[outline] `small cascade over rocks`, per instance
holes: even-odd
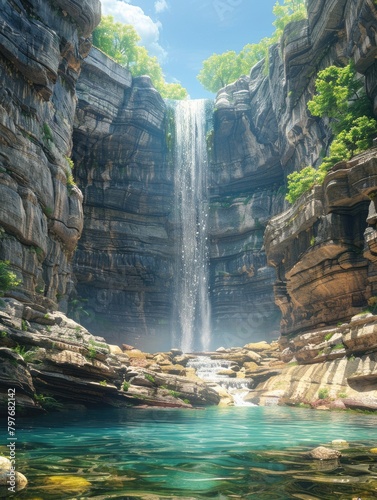
[[[231,397],[235,406],[255,406],[255,405],[244,400],[245,396],[250,392],[253,382],[253,380],[249,378],[243,378],[237,377],[237,370],[239,370],[239,366],[234,362],[226,359],[213,359],[208,355],[201,355],[194,358],[190,359],[187,365],[188,368],[194,368],[197,376],[206,382],[209,386],[221,386]]]

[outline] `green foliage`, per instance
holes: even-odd
[[[74,186],[76,186],[72,172],[66,172],[66,184],[69,195],[71,193]]]
[[[113,16],[102,16],[101,21],[93,33],[93,45],[99,48],[121,65],[129,68],[131,64],[137,60],[137,44],[140,38],[135,29],[130,25],[126,25],[118,22],[114,22]]]
[[[90,359],[94,359],[95,358],[97,354],[97,350],[96,350],[95,346],[90,344],[88,347],[88,352],[89,352],[88,356]]]
[[[43,208],[43,212],[47,217],[51,217],[51,216],[53,213],[53,208],[51,207],[46,207],[48,206],[44,207]]]
[[[44,123],[42,127],[43,137],[43,138],[46,142],[51,141],[53,141],[53,135],[51,130],[48,124],[46,123]]]
[[[130,383],[126,381],[124,381],[122,386],[123,390],[123,391],[127,392],[130,386]]]
[[[146,48],[138,45],[140,38],[133,26],[115,22],[112,16],[102,16],[100,24],[93,32],[93,45],[95,46],[111,57],[119,64],[129,69],[133,76],[149,75],[155,88],[159,91],[162,97],[173,99],[184,99],[188,97],[187,91],[178,83],[167,83],[165,81],[162,69],[156,57],[150,56]]]
[[[263,59],[267,59],[268,55],[269,47],[276,41],[273,36],[272,38],[264,37],[260,42],[253,44],[246,44],[240,52],[238,56],[239,62],[240,72],[238,76],[244,74],[248,74],[253,66]]]
[[[328,341],[332,338],[334,334],[333,332],[329,332],[329,333],[325,335],[324,339],[326,340],[324,341]]]
[[[263,59],[268,60],[269,47],[280,39],[286,25],[291,22],[306,18],[307,16],[305,0],[284,0],[281,6],[278,0],[273,8],[273,12],[276,17],[274,22],[275,30],[271,37],[265,37],[259,43],[253,44],[246,44],[238,54],[234,51],[230,51],[220,54],[214,54],[203,62],[203,66],[197,78],[204,87],[211,92],[215,93],[221,88],[236,80],[241,76],[249,73],[252,67],[257,63]]]
[[[333,349],[331,350],[339,350],[344,349],[344,347],[343,343],[339,343],[337,344],[331,348]]]
[[[316,93],[311,101],[308,102],[308,109],[314,116],[327,117],[332,119],[331,126],[335,134],[337,134],[344,130],[349,130],[352,126],[355,119],[364,115],[370,117],[372,116],[372,106],[365,92],[363,81],[357,75],[354,67],[351,63],[342,68],[335,66],[330,66],[319,72],[315,84]]]
[[[30,361],[30,360],[33,356],[35,352],[35,350],[33,349],[28,349],[24,346],[19,346],[21,345],[17,344],[16,347],[12,348],[12,352],[13,351],[20,355],[24,360],[26,362]]]
[[[74,166],[74,162],[73,161],[70,157],[66,156],[65,155],[65,160],[66,160],[71,170],[73,170]]]
[[[106,387],[107,385],[107,381],[105,380],[103,380],[99,382],[99,385]]]
[[[5,295],[4,294],[8,291],[16,287],[22,283],[17,277],[15,273],[10,270],[10,261],[4,261],[0,260],[0,297]]]
[[[343,399],[348,397],[348,396],[346,392],[338,392],[337,397]]]
[[[188,93],[186,89],[182,85],[178,83],[169,83],[162,81],[161,83],[157,83],[156,86],[157,89],[160,93],[163,98],[173,99],[178,100],[182,100],[188,98]]]
[[[176,391],[172,390],[168,390],[169,394],[173,397],[175,398],[179,398],[180,397],[180,393]]]
[[[27,331],[28,329],[28,325],[26,321],[27,320],[22,320],[21,323],[21,327],[22,331]]]
[[[292,22],[307,18],[306,1],[304,0],[284,0],[283,6],[277,1],[273,8],[273,13],[276,17],[276,19],[273,23],[276,29],[273,37],[275,41],[280,38],[283,32],[286,25]]]
[[[368,307],[369,311],[373,314],[376,314],[377,312],[377,296],[373,296],[368,299]]]
[[[23,357],[23,356],[25,353],[27,351],[25,346],[21,346],[18,344],[17,343],[16,347],[12,348],[12,351],[18,354]]]
[[[70,157],[66,156],[65,155],[65,159],[69,168],[65,170],[66,178],[66,183],[67,189],[69,194],[71,194],[73,187],[76,186],[73,175],[72,171],[74,167],[74,163],[72,159]]]
[[[203,62],[203,66],[197,77],[201,84],[208,90],[215,93],[221,88],[234,81],[242,74],[240,67],[240,61],[235,51],[229,51],[222,54],[214,54]]]
[[[41,394],[34,394],[34,398],[37,403],[43,408],[48,411],[55,411],[63,409],[63,404],[57,401],[55,398]]]
[[[370,118],[366,116],[363,116],[356,118],[352,121],[348,130],[346,129],[341,131],[331,145],[330,150],[330,155],[329,159],[332,157],[339,157],[344,155],[344,159],[348,159],[357,154],[358,154],[372,146],[373,140],[377,133],[377,122],[374,118]]]
[[[145,374],[145,379],[154,384],[155,382],[155,378],[150,374]]]
[[[288,190],[286,198],[290,203],[294,203],[301,195],[310,189],[316,184],[321,183],[326,173],[321,170],[317,170],[311,166],[307,166],[300,171],[291,173],[287,176],[288,184]]]
[[[319,72],[315,83],[316,93],[312,100],[308,102],[308,108],[313,115],[330,118],[332,130],[336,135],[329,149],[329,155],[323,158],[322,162],[317,170],[312,167],[306,167],[300,171],[288,175],[288,192],[285,198],[292,204],[301,194],[312,188],[314,184],[321,184],[327,173],[336,163],[347,160],[372,146],[374,138],[377,134],[377,122],[372,116],[372,106],[365,93],[362,81],[358,78],[354,66],[350,64],[343,68],[331,66]]]
[[[322,388],[318,390],[318,398],[321,399],[327,399],[329,395],[329,389],[327,388]]]

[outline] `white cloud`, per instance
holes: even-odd
[[[148,16],[144,12],[141,8],[121,0],[101,0],[103,15],[112,15],[116,22],[133,25],[135,29],[141,38],[140,44],[146,47],[150,55],[157,56],[161,64],[165,59],[166,61],[167,53],[164,48],[160,45],[159,40],[161,25],[159,21],[155,22]],[[166,3],[165,0],[157,0],[156,3]]]
[[[154,6],[156,13],[160,13],[168,9],[168,5],[166,1],[167,0],[156,0]]]

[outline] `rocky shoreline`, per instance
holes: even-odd
[[[168,352],[146,353],[125,344],[119,346],[108,344],[102,337],[94,336],[81,325],[60,312],[46,310],[39,305],[24,303],[10,297],[2,299],[0,307],[0,412],[5,413],[10,388],[15,391],[17,416],[29,417],[53,411],[83,411],[87,408],[132,407],[141,409],[154,407],[190,409],[210,406],[231,406],[237,403],[234,393],[228,389],[239,382],[246,390],[242,400],[244,405],[286,405],[312,408],[318,410],[354,410],[377,411],[377,391],[375,387],[377,346],[377,317],[369,313],[359,314],[349,323],[299,336],[288,342],[285,337],[269,344],[264,341],[231,348],[221,347],[214,352],[184,354],[178,349],[172,349]],[[208,360],[217,366],[214,379],[206,380],[197,376],[199,372],[195,367],[199,360]],[[0,457],[0,486],[8,486],[12,464],[4,457]],[[27,478],[21,473],[14,470],[15,492],[27,486]],[[323,449],[319,457],[313,455],[310,459],[328,460],[333,457],[334,449]]]
[[[375,382],[377,375],[377,317],[369,312],[355,316],[351,322],[332,329],[323,329],[296,337],[288,342],[285,337],[269,344],[264,341],[227,349],[220,347],[216,352],[185,354],[176,348],[168,352],[146,353],[125,344],[121,346],[108,344],[103,337],[94,336],[81,325],[60,312],[48,310],[34,304],[23,303],[13,298],[5,298],[0,309],[0,356],[2,367],[0,378],[1,411],[5,412],[8,389],[15,388],[18,412],[27,416],[41,412],[99,405],[104,407],[145,406],[188,408],[212,405],[234,405],[234,399],[226,387],[240,381],[247,389],[244,398],[245,404],[268,405],[304,405],[317,409],[355,409],[377,411],[377,393]],[[219,363],[215,379],[204,380],[198,376],[191,361],[201,356]]]

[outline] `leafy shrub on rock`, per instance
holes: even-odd
[[[302,194],[310,189],[316,184],[322,184],[327,172],[338,162],[347,160],[371,147],[377,134],[377,122],[372,115],[372,105],[365,92],[363,82],[358,76],[352,64],[341,68],[332,65],[319,73],[315,84],[317,93],[308,104],[308,108],[314,116],[327,117],[331,119],[330,125],[335,135],[334,139],[329,149],[329,156],[323,158],[321,165],[316,169],[310,166],[288,175],[288,192],[286,198],[290,203],[294,203]]]

